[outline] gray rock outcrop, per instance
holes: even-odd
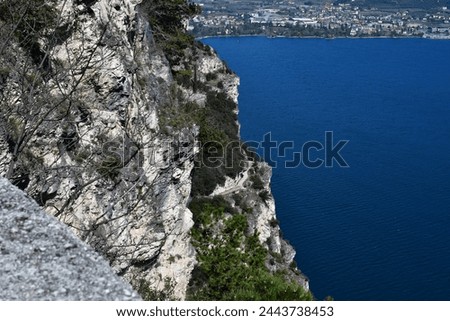
[[[106,261],[90,247],[82,242],[65,226],[54,218],[43,212],[36,203],[28,198],[24,193],[13,186],[6,179],[0,178],[0,300],[129,300],[139,300],[140,298],[132,289],[130,285],[121,280],[112,270]]]

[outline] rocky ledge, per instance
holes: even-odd
[[[0,178],[0,283],[2,290],[0,294],[0,300],[127,300],[140,300],[139,296],[112,271],[108,263],[90,247],[82,242],[65,226],[54,218],[43,212],[35,202],[31,200],[21,191],[10,184],[7,180]]]

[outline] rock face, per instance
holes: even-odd
[[[183,297],[195,260],[194,250],[190,244],[189,231],[192,225],[192,215],[187,208],[191,187],[190,174],[193,168],[196,128],[186,128],[168,135],[162,133],[157,109],[171,103],[170,88],[173,82],[169,64],[162,51],[155,46],[148,23],[138,12],[139,1],[127,0],[103,1],[57,1],[58,10],[62,12],[60,25],[64,26],[67,33],[63,42],[57,43],[48,51],[53,77],[44,80],[33,91],[31,102],[23,100],[21,96],[31,96],[31,92],[21,93],[18,84],[23,78],[17,71],[19,66],[33,70],[33,66],[27,66],[27,51],[16,46],[18,60],[11,62],[11,74],[3,89],[4,103],[12,108],[7,122],[2,124],[10,135],[9,155],[2,156],[0,167],[3,174],[23,189],[51,214],[72,228],[77,235],[105,257],[116,272],[135,284],[144,280],[156,289],[164,288],[166,278],[173,279],[176,297]],[[44,120],[34,133],[28,129],[33,126],[20,116],[30,104],[36,104],[34,122]],[[22,151],[15,156],[10,156],[19,144]]]
[[[171,66],[164,53],[155,43],[151,28],[141,12],[139,0],[58,1],[55,6],[61,14],[57,17],[60,35],[56,41],[41,39],[36,43],[42,48],[47,48],[40,64],[36,67],[34,53],[13,42],[1,48],[0,63],[8,72],[0,84],[0,106],[3,110],[0,116],[0,173],[22,189],[50,214],[70,227],[75,234],[107,259],[115,272],[137,287],[144,282],[156,291],[164,290],[170,283],[173,298],[184,299],[196,260],[195,250],[191,244],[192,213],[188,208],[192,187],[192,174],[198,149],[199,127],[196,123],[170,118],[191,101],[202,108],[207,100],[207,94],[202,89],[182,87],[173,80],[174,71],[182,74],[184,66]],[[292,263],[295,252],[281,237],[276,222],[274,201],[270,192],[270,170],[265,163],[253,162],[236,178],[227,178],[224,186],[218,186],[212,194],[224,196],[233,202],[233,194],[240,194],[249,201],[254,209],[249,225],[259,233],[260,240],[273,253],[281,257],[284,268]],[[239,80],[212,51],[198,53],[194,58],[196,82],[210,82],[211,91],[220,93],[237,103]],[[264,200],[259,196],[263,191],[252,188],[251,175],[260,176],[263,181]],[[307,280],[301,275],[297,280],[307,288]],[[275,264],[273,270],[281,268]]]
[[[13,186],[6,179],[0,178],[0,283],[2,290],[0,294],[0,300],[118,300],[139,300],[140,298],[131,287],[118,277],[111,269],[107,261],[91,248],[82,242],[64,225],[42,211],[36,203],[28,198],[24,193]]]

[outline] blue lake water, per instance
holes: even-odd
[[[260,37],[214,38],[202,40],[217,50],[220,55],[241,78],[240,95],[240,110],[241,134],[243,139],[260,141],[268,131],[276,141],[295,141],[295,151],[301,151],[302,144],[310,140],[324,142],[325,131],[333,131],[335,140],[350,140],[341,153],[351,168],[330,168],[308,169],[302,166],[293,169],[280,166],[274,168],[272,185],[277,207],[277,213],[285,236],[297,249],[297,264],[309,278],[312,291],[319,300],[330,294],[337,300],[450,300],[450,41],[436,41],[417,39],[269,39]]]

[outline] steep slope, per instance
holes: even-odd
[[[2,287],[0,294],[0,300],[139,300],[139,296],[133,291],[131,287],[113,273],[107,262],[92,249],[82,242],[64,225],[42,211],[36,203],[28,198],[24,193],[13,186],[6,179],[0,178],[0,283]]]
[[[186,5],[184,1],[138,0],[80,0],[28,1],[22,0],[13,4],[1,1],[0,88],[0,137],[1,151],[0,172],[38,202],[48,212],[66,224],[83,240],[91,245],[108,260],[115,271],[129,281],[150,299],[185,298],[189,283],[191,289],[207,287],[208,280],[200,282],[191,276],[195,266],[201,268],[204,262],[196,256],[200,249],[193,246],[191,231],[204,209],[197,207],[195,216],[188,207],[195,201],[210,202],[219,195],[233,210],[221,207],[226,215],[243,211],[248,222],[242,241],[256,235],[266,255],[267,270],[282,271],[285,279],[297,282],[307,289],[307,281],[296,269],[290,267],[295,252],[281,237],[276,223],[273,198],[270,193],[270,169],[242,146],[239,140],[239,125],[237,121],[237,87],[240,81],[210,49],[194,41],[181,30],[184,15],[195,13],[195,8]],[[211,163],[211,156],[222,160],[218,167]]]

